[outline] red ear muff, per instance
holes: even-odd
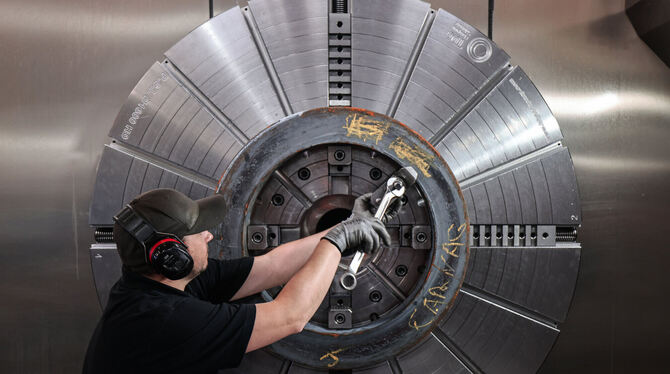
[[[167,238],[159,241],[154,244],[151,248],[149,252],[149,260],[152,264],[153,262],[153,256],[154,252],[158,246],[167,242],[173,242],[178,243],[183,245],[181,242],[173,238]]]

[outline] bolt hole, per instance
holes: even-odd
[[[338,47],[337,50],[338,52],[342,52],[343,51],[343,47]]]
[[[496,233],[496,237],[497,239],[501,239],[502,238],[502,234],[503,233],[500,232]]]
[[[345,159],[346,155],[346,153],[342,150],[336,150],[333,155],[335,160],[339,161],[343,161]]]
[[[341,83],[339,83],[337,84],[338,88],[342,88],[343,86],[343,84]]]
[[[509,231],[507,237],[509,238],[507,239],[512,239],[514,234],[513,233],[512,231]]]
[[[274,194],[276,195],[273,195],[271,200],[272,204],[276,206],[280,206],[283,205],[284,201],[284,199],[283,195],[279,194]]]
[[[263,239],[263,235],[261,233],[257,232],[253,234],[252,235],[252,241],[255,243],[260,243]]]
[[[403,265],[398,265],[395,270],[396,275],[400,277],[403,277],[407,274],[408,270],[407,266]]]
[[[342,34],[338,34],[337,37],[338,40],[340,40],[344,37],[343,36]]]
[[[342,21],[338,21],[337,24],[336,24],[338,28],[343,26],[343,22]]]
[[[344,303],[343,299],[338,299],[337,301],[337,305],[342,306]]]
[[[276,238],[276,234],[274,233],[269,233],[268,237],[272,240],[274,240]]]
[[[369,296],[370,301],[374,302],[378,302],[381,301],[382,297],[382,295],[380,291],[374,290],[376,291],[372,291]]]
[[[546,239],[548,238],[549,234],[547,232],[543,232],[542,235],[543,238]]]
[[[345,322],[346,318],[343,313],[339,313],[334,316],[334,320],[336,324],[341,324]]]
[[[342,59],[338,59],[337,62],[338,64],[342,64],[343,62],[343,60]]]
[[[306,180],[310,178],[311,174],[310,170],[307,168],[301,168],[300,170],[299,168],[298,175],[299,179],[304,180]]]
[[[490,233],[486,232],[488,233],[485,233],[485,239],[490,239],[491,236]]]
[[[336,169],[340,172],[343,171],[343,167],[342,165],[338,165]]]
[[[402,236],[406,239],[410,239],[411,237],[410,233],[408,232],[407,232]]]
[[[474,232],[473,235],[473,239],[479,239],[479,234],[478,232]]]
[[[427,234],[423,232],[418,232],[416,236],[416,240],[420,243],[422,243],[426,241],[427,239]]]
[[[537,235],[534,233],[532,233],[530,237],[532,238],[530,239],[534,239],[533,240],[537,238]]]
[[[382,171],[378,168],[372,168],[369,173],[370,178],[374,180],[379,180],[382,176]]]
[[[338,100],[342,100],[343,98],[343,96],[341,95],[336,96],[338,97]]]
[[[338,76],[342,76],[343,74],[343,72],[342,71],[338,71],[337,74]]]
[[[519,236],[520,239],[525,239],[525,234],[521,233]]]

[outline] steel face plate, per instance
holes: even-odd
[[[433,248],[428,266],[418,287],[401,309],[387,318],[380,318],[362,327],[340,330],[332,330],[313,324],[308,325],[301,334],[288,337],[272,345],[272,350],[282,356],[311,367],[322,367],[354,368],[388,360],[416,343],[437,324],[451,303],[463,278],[467,261],[469,229],[463,198],[453,175],[439,155],[423,138],[400,123],[385,116],[362,110],[323,108],[288,117],[265,130],[244,147],[225,173],[219,190],[231,207],[215,235],[228,239],[230,244],[247,252],[248,246],[244,238],[248,237],[249,210],[273,172],[278,166],[298,153],[320,144],[348,144],[369,149],[384,155],[400,166],[414,166],[420,173],[416,183],[427,203],[433,228],[432,237]]]

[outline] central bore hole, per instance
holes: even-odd
[[[351,214],[351,210],[346,209],[342,208],[336,208],[325,213],[318,222],[316,228],[316,232],[320,232],[333,226],[343,221],[348,218]]]

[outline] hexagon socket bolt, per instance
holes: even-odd
[[[392,176],[388,180],[386,186],[386,192],[383,197],[375,214],[375,218],[380,219],[381,220],[393,200],[394,199],[403,196],[405,192],[405,182],[399,177]],[[349,290],[353,290],[357,284],[356,274],[364,256],[364,252],[357,250],[346,272],[340,277],[340,283],[343,288]]]

